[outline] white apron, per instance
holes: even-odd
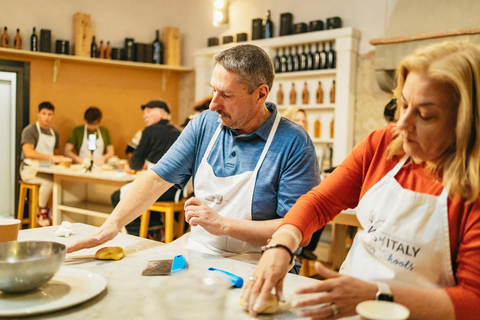
[[[365,194],[357,208],[357,216],[364,230],[357,233],[351,249],[344,263],[341,268],[340,272],[371,282],[382,281],[392,284],[412,287],[433,288],[454,287],[455,283],[451,261],[447,205],[448,190],[444,188],[440,196],[424,194],[405,189],[398,183],[395,177],[406,161],[406,156],[401,161]]]
[[[104,146],[104,142],[99,128],[97,128],[96,132],[97,136],[96,143],[96,148],[94,152],[93,153],[93,160],[95,161],[97,160],[103,156]],[[84,135],[81,147],[79,153],[80,158],[91,160],[91,152],[88,148],[88,146],[87,125],[85,125],[84,128]]]
[[[34,150],[39,153],[49,155],[54,155],[54,151],[56,142],[56,137],[53,129],[51,127],[49,130],[51,135],[44,134],[41,130],[38,122],[36,122],[36,127],[39,134],[39,138]],[[41,161],[30,159],[25,158],[23,162],[29,165],[24,165],[21,171],[22,180],[26,181],[36,176],[37,170],[39,164],[46,165],[51,165],[55,163],[51,160],[41,160]]]
[[[215,175],[213,170],[207,161],[209,155],[224,125],[219,125],[210,142],[204,155],[195,177],[194,188],[195,197],[208,205],[216,212],[220,215],[231,219],[252,220],[252,215],[251,211],[253,195],[257,174],[261,166],[275,134],[281,117],[278,111],[276,117],[261,155],[254,171],[249,171],[236,175],[222,178]],[[200,226],[191,227],[191,233],[186,248],[208,253],[227,256],[231,255],[261,251],[260,246],[255,245],[227,236],[216,236],[212,235]]]

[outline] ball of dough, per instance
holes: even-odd
[[[275,294],[270,294],[266,301],[261,307],[258,313],[265,314],[271,314],[276,312],[278,308],[279,303],[277,298]],[[244,302],[243,298],[241,298],[239,303],[243,308]]]
[[[123,248],[119,247],[105,247],[100,249],[96,252],[95,257],[96,259],[105,260],[118,260],[122,259],[125,254]]]

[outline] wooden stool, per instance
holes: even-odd
[[[173,242],[174,224],[174,212],[180,212],[179,217],[179,221],[177,229],[176,236],[178,238],[183,235],[184,231],[185,217],[184,205],[187,199],[183,199],[177,202],[173,201],[165,201],[157,202],[150,207],[146,212],[142,214],[141,219],[139,235],[140,237],[145,238],[147,237],[150,215],[151,211],[161,212],[165,212],[165,243]]]
[[[18,208],[17,219],[21,220],[21,224],[20,229],[25,224],[29,223],[31,228],[35,228],[37,221],[39,190],[39,184],[32,184],[21,181],[19,181],[20,185],[19,198]],[[28,190],[30,191],[29,204],[29,218],[24,218],[24,209],[25,199],[27,195]]]
[[[314,275],[316,273],[314,265],[315,265],[315,261],[314,260],[310,260],[297,256],[302,264],[302,266],[300,270],[300,275],[303,276],[310,277]]]

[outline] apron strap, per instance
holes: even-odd
[[[275,120],[268,137],[266,144],[259,160],[257,163],[255,170],[255,175],[259,170],[261,166],[270,146],[272,142],[280,121],[281,117],[280,112],[276,111],[277,112]]]

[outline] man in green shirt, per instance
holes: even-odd
[[[84,163],[85,160],[90,161],[93,153],[93,159],[96,164],[102,164],[115,154],[114,148],[109,130],[105,127],[99,126],[102,117],[102,113],[97,107],[91,107],[86,110],[84,117],[86,121],[85,125],[74,128],[65,146],[64,151],[65,156],[71,157],[75,163]],[[95,134],[96,138],[95,150],[88,149],[88,139],[90,134]]]

